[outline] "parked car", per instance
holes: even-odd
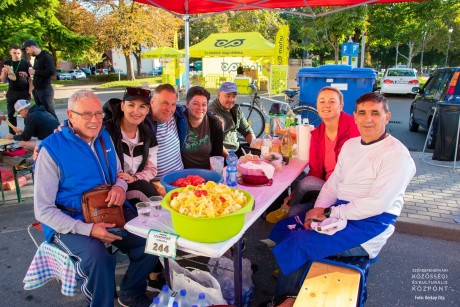
[[[160,68],[153,69],[148,72],[148,75],[151,76],[158,76],[162,75],[163,71],[163,68],[162,67],[158,67]]]
[[[86,77],[86,75],[82,70],[78,69],[73,69],[68,71],[71,75],[73,80],[78,79],[85,79]]]
[[[89,77],[91,74],[91,70],[87,68],[82,68],[81,70],[85,73],[86,77]]]
[[[113,69],[113,70],[108,72],[111,74],[114,74],[127,75],[127,72],[124,71],[120,69]]]
[[[417,87],[420,85],[416,73],[413,69],[407,68],[389,68],[386,72],[381,83],[380,94],[413,94],[412,89],[413,87]]]
[[[413,132],[417,132],[420,126],[428,131],[432,120],[433,122],[433,128],[428,136],[427,147],[430,148],[434,148],[436,141],[437,123],[438,117],[433,115],[438,102],[444,102],[460,104],[460,67],[454,68],[443,68],[439,69],[428,79],[423,88],[415,87],[413,90],[417,95],[410,108],[409,130]],[[452,127],[452,129],[456,129],[456,127]]]
[[[98,69],[96,69],[95,74],[97,75],[104,74],[108,74],[109,70],[105,68],[104,69],[100,68]]]
[[[72,75],[68,72],[64,70],[60,69],[57,69],[56,75],[56,79],[59,80],[70,80],[72,79]]]

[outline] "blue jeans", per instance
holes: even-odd
[[[109,306],[113,307],[114,303],[115,283],[114,283],[116,259],[116,255],[108,252],[103,242],[92,237],[76,234],[56,234],[53,242],[60,248],[74,259],[78,282],[81,286],[81,291],[85,296],[90,306],[95,306],[102,307]],[[112,244],[118,248],[129,257],[130,263],[121,284],[119,293],[120,297],[137,297],[145,294],[147,283],[147,275],[152,272],[159,257],[144,253],[145,245],[146,240],[128,232],[128,236],[119,241],[114,241]]]
[[[287,296],[291,296],[296,297],[298,294],[303,283],[305,277],[305,273],[306,269],[310,266],[311,262],[309,261],[299,269],[289,274],[285,275],[280,271],[280,273],[277,282],[275,293],[275,305],[279,305],[284,301]],[[360,256],[369,256],[367,252],[360,246],[355,247],[337,254],[337,256],[345,257]]]
[[[325,182],[323,179],[313,176],[307,176],[300,181],[297,185],[295,189],[292,193],[293,196],[289,202],[290,209],[288,215],[290,217],[306,212],[310,210],[314,207],[315,200],[318,194]]]

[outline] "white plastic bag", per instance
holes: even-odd
[[[198,298],[199,293],[205,293],[207,300],[214,305],[222,305],[227,303],[223,297],[220,285],[219,283],[209,272],[196,269],[189,270],[180,266],[176,261],[169,259],[170,276],[171,280],[171,286],[174,291],[179,291],[182,289],[186,289],[188,297],[194,298]],[[164,266],[164,259],[160,257],[160,260]]]
[[[233,269],[234,267],[233,260],[225,257],[221,257],[219,258],[211,258],[208,264],[208,268],[213,276],[217,279],[220,284],[222,291],[222,295],[229,305],[235,304],[234,287],[234,274]],[[249,259],[245,258],[242,261],[242,282],[243,306],[246,307],[250,306],[252,296],[254,289],[254,285],[252,281],[252,273],[251,263]]]

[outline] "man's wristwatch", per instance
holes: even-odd
[[[331,213],[331,208],[329,207],[323,210],[325,211],[323,213],[326,218],[329,218]]]

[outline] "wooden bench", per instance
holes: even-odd
[[[310,306],[314,307],[323,306],[330,306],[353,307],[357,306],[361,275],[358,271],[349,268],[337,266],[325,263],[313,262],[301,288],[293,307],[301,307]]]

